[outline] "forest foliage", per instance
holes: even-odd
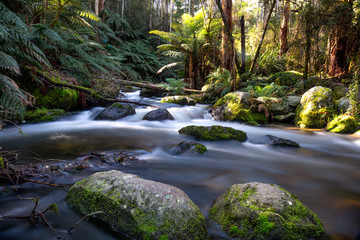
[[[20,119],[27,107],[32,107],[36,103],[31,91],[44,87],[45,81],[39,72],[45,72],[61,81],[67,81],[73,84],[91,87],[97,85],[96,79],[101,79],[110,85],[114,78],[157,83],[169,81],[177,88],[181,86],[198,89],[204,88],[215,92],[217,98],[233,90],[247,88],[261,92],[270,89],[278,90],[274,85],[291,93],[298,93],[316,83],[326,85],[344,79],[352,79],[360,70],[360,2],[351,0],[305,0],[293,2],[286,0],[262,1],[244,0],[223,0],[223,3],[231,2],[231,33],[235,41],[231,49],[238,57],[244,51],[246,61],[242,63],[248,72],[252,61],[255,67],[253,74],[246,72],[242,74],[233,66],[226,70],[221,68],[224,51],[223,47],[233,43],[222,41],[225,27],[217,3],[213,0],[149,0],[143,1],[109,0],[105,1],[71,0],[5,0],[0,3],[0,119]],[[295,78],[294,82],[270,83],[277,73],[285,71],[296,71],[302,75],[299,80]],[[245,49],[241,50],[241,31],[240,20],[243,15],[245,19]],[[259,58],[254,60],[255,53],[259,48]],[[263,34],[265,24],[269,30]],[[342,81],[351,84],[354,80]]]

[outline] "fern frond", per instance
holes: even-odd
[[[160,69],[159,69],[157,73],[160,73],[165,70],[165,69],[174,67],[185,63],[181,62],[174,62],[176,63],[171,63],[164,66]]]
[[[1,51],[0,52],[0,68],[8,70],[16,74],[20,74],[20,67],[19,67],[17,62],[14,58],[7,54]]]

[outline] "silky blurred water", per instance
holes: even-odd
[[[138,107],[135,115],[116,121],[93,121],[95,117],[103,108],[96,108],[76,114],[55,122],[22,125],[21,130],[25,135],[19,133],[19,129],[12,127],[0,130],[0,145],[6,150],[18,150],[23,161],[35,156],[42,159],[60,159],[70,163],[87,153],[108,153],[126,150],[134,152],[141,156],[141,161],[115,165],[110,167],[128,173],[136,174],[143,178],[162,182],[181,188],[198,205],[206,217],[213,200],[234,183],[261,182],[277,184],[294,194],[323,220],[326,231],[330,237],[340,239],[355,239],[360,234],[360,138],[323,132],[303,131],[276,126],[258,127],[236,123],[212,121],[206,105],[180,107],[174,104],[161,104],[156,100],[151,100],[151,104],[161,105],[169,110],[174,117],[175,121],[154,122],[141,120],[144,115],[154,109],[150,107]],[[58,231],[53,231],[43,225],[33,226],[26,222],[18,220],[7,220],[0,223],[0,239],[56,239],[65,235],[64,231],[82,217],[67,206],[64,200],[67,191],[29,183],[25,183],[17,192],[10,191],[0,193],[0,215],[28,215],[34,205],[31,201],[19,200],[18,195],[22,197],[40,197],[39,209],[43,210],[51,203],[58,204],[61,215],[49,214],[49,219]],[[250,139],[269,134],[298,142],[302,148],[273,148],[268,146],[230,141],[226,142],[201,142],[209,149],[205,154],[193,156],[176,156],[172,153],[179,142],[192,139],[178,134],[178,129],[188,125],[222,125],[245,131]],[[112,239],[121,238],[103,224],[92,221],[82,223],[65,239]],[[58,184],[69,184],[81,179],[92,172],[81,171],[75,174],[67,174],[56,179]],[[226,239],[226,237],[212,221],[207,220],[209,233],[212,239]],[[97,171],[109,170],[110,166],[103,165],[92,170]],[[129,99],[138,100],[138,93],[133,93]]]

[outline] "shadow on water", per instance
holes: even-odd
[[[165,106],[175,117],[176,121],[150,122],[140,120],[152,108],[137,108],[137,114],[118,121],[93,121],[100,108],[92,109],[56,122],[23,125],[22,130],[26,135],[19,135],[17,128],[7,128],[0,132],[0,145],[5,149],[19,151],[19,158],[28,161],[35,156],[39,158],[65,160],[67,164],[73,162],[85,154],[122,151],[129,151],[137,153],[141,156],[141,161],[118,164],[98,166],[90,171],[79,171],[72,174],[65,174],[55,179],[57,183],[70,185],[95,171],[102,171],[114,168],[127,173],[136,174],[143,178],[162,182],[181,188],[198,205],[206,217],[213,200],[234,183],[261,182],[277,184],[298,196],[300,200],[317,214],[323,220],[325,229],[332,239],[355,239],[360,229],[360,139],[327,133],[303,131],[278,127],[256,127],[235,123],[212,121],[207,112],[206,106],[180,107],[171,104]],[[28,215],[33,206],[30,201],[20,200],[17,195],[24,197],[40,197],[39,209],[44,209],[51,203],[58,204],[61,215],[49,214],[49,219],[58,231],[57,233],[42,225],[33,226],[18,220],[9,220],[0,222],[0,239],[56,239],[64,236],[64,232],[82,217],[65,204],[66,189],[58,189],[26,183],[16,192],[2,188],[0,195],[0,215]],[[189,125],[216,125],[230,126],[245,131],[250,139],[269,134],[299,142],[301,149],[273,148],[263,145],[233,142],[202,142],[209,150],[201,156],[176,156],[171,154],[178,143],[190,139],[177,133],[181,127]],[[123,238],[97,221],[84,221],[65,239],[117,239]],[[207,219],[209,232],[212,239],[222,239],[226,238],[217,225]]]

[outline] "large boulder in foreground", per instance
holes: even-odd
[[[318,239],[325,233],[321,222],[316,215],[299,201],[295,195],[291,194],[277,185],[252,182],[254,183],[238,184],[234,185],[219,197],[214,202],[210,211],[210,217],[220,224],[223,230],[233,239],[279,239],[283,240],[294,239]]]
[[[340,115],[327,124],[327,131],[329,131],[335,133],[354,133],[357,129],[359,125],[354,117],[347,115],[343,115]]]
[[[196,101],[193,99],[189,97],[185,96],[170,96],[162,98],[160,102],[163,103],[172,103],[181,105],[185,105],[194,106],[196,105]]]
[[[143,120],[154,121],[173,120],[174,120],[174,118],[171,114],[167,109],[160,108],[152,111],[151,111],[144,116],[143,119]]]
[[[220,125],[206,126],[197,126],[191,125],[181,128],[178,132],[181,134],[189,136],[194,138],[197,140],[211,141],[232,140],[243,142],[247,140],[247,136],[245,132],[228,127],[218,126]]]
[[[96,173],[81,181],[72,186],[67,195],[66,200],[70,205],[84,214],[86,214],[97,211],[104,211],[96,216],[111,226],[111,227],[133,239],[208,239],[208,236],[205,224],[205,220],[200,210],[188,197],[183,191],[175,187],[165,184],[148,180],[142,179],[135,175],[123,173],[123,172],[112,170],[112,171]]]
[[[117,120],[125,117],[130,115],[134,115],[135,114],[135,110],[133,106],[129,104],[125,103],[113,103],[112,105],[106,108],[98,114],[95,118],[95,120]]]
[[[312,88],[303,94],[301,99],[300,104],[296,111],[296,124],[303,128],[324,128],[328,122],[332,117],[335,110],[335,99],[332,90],[328,88],[318,86]]]
[[[262,108],[254,107],[251,106],[256,106],[260,103],[256,99],[252,99],[250,93],[245,92],[241,92],[237,92],[229,93],[215,103],[214,108],[212,112],[212,116],[214,120],[221,121],[236,121],[249,123],[253,125],[261,124],[265,124],[267,122],[267,118],[264,112],[257,111]]]

